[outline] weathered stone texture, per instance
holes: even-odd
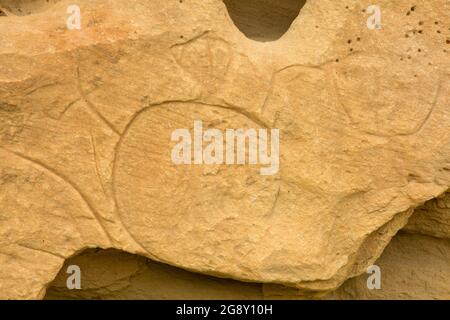
[[[450,19],[450,3],[446,0],[416,1],[411,12],[411,1],[378,0],[383,19],[381,30],[371,30],[366,26],[368,2],[320,0],[296,4],[287,0],[280,1],[274,30],[256,9],[271,12],[276,1],[258,0],[258,5],[235,1],[205,0],[173,1],[149,0],[86,0],[77,1],[83,19],[80,31],[66,28],[67,9],[74,1],[0,1],[0,152],[0,298],[42,298],[48,285],[69,257],[88,248],[117,249],[198,273],[232,279],[294,288],[304,295],[321,296],[336,289],[348,279],[360,275],[378,259],[395,234],[404,227],[410,232],[443,238],[442,242],[413,240],[431,256],[436,256],[429,242],[445,248],[449,232],[448,198],[439,198],[419,209],[407,224],[414,209],[443,194],[450,186]],[[274,176],[261,176],[257,165],[175,165],[171,160],[171,131],[180,128],[192,129],[194,120],[202,120],[206,128],[280,129],[280,169]],[[216,296],[227,295],[229,291],[219,288]]]

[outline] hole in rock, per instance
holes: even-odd
[[[87,249],[81,253],[66,260],[63,267],[48,288],[44,299],[51,300],[68,299],[72,300],[89,299],[139,299],[152,300],[169,299],[198,300],[210,299],[214,300],[231,299],[263,299],[261,284],[243,282],[225,279],[194,273],[153,261],[144,257],[113,249]],[[78,281],[75,277],[77,271],[69,266],[79,266],[79,282],[81,289],[69,289],[67,285],[72,286]]]
[[[292,23],[296,19],[307,0],[223,0],[228,10],[229,14],[237,28],[249,38],[253,40],[264,42],[273,41],[279,39],[283,34],[287,32]]]
[[[3,9],[9,13],[18,16],[23,16],[41,12],[45,11],[61,0],[0,0],[0,10]]]

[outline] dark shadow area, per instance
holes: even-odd
[[[264,42],[278,40],[283,34],[287,32],[293,22],[297,17],[307,0],[223,0],[233,21],[237,28],[249,38],[254,40]]]
[[[107,250],[97,249],[89,249],[67,260],[55,279],[50,285],[44,299],[51,300],[62,300],[99,299],[103,300],[128,299],[158,300],[162,299],[187,300],[197,299],[201,300],[258,299],[262,299],[262,284],[247,283],[198,274],[190,272],[153,261],[143,257],[112,249]],[[79,266],[81,289],[68,289],[67,282],[72,283],[74,272],[67,273],[69,266]]]

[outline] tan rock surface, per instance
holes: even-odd
[[[450,299],[450,243],[448,239],[448,226],[447,222],[448,216],[446,201],[449,192],[435,199],[431,200],[415,210],[405,227],[391,241],[375,264],[381,268],[382,290],[369,290],[366,283],[371,274],[366,273],[348,280],[334,292],[328,294],[324,293],[299,291],[292,288],[268,284],[262,286],[265,299],[333,299],[337,300],[354,299]]]
[[[450,188],[450,64],[448,38],[450,4],[446,0],[418,1],[414,13],[407,15],[411,2],[379,0],[384,22],[381,31],[365,28],[367,3],[360,1],[307,1],[287,33],[277,41],[263,43],[247,39],[234,24],[222,0],[164,1],[155,0],[127,1],[78,1],[82,15],[82,30],[67,30],[67,8],[73,1],[62,1],[25,16],[8,15],[8,1],[0,1],[8,16],[0,16],[0,253],[0,298],[42,298],[46,286],[56,274],[66,258],[83,249],[93,247],[121,249],[196,272],[248,281],[283,284],[305,290],[333,290],[348,278],[360,274],[377,259],[394,234],[405,225],[413,209]],[[257,166],[176,166],[170,160],[170,133],[177,128],[191,128],[194,119],[216,128],[280,128],[280,171],[274,176],[260,176]]]
[[[0,6],[4,11],[10,15],[23,16],[42,12],[49,9],[56,3],[61,0],[0,0]]]

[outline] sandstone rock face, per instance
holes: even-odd
[[[367,3],[360,1],[279,1],[259,0],[247,5],[237,1],[201,0],[180,1],[137,0],[132,7],[126,0],[78,1],[81,17],[81,29],[67,28],[67,9],[72,1],[0,1],[0,7],[5,15],[0,17],[0,275],[0,298],[41,298],[66,259],[87,248],[115,248],[198,273],[252,282],[293,287],[301,293],[322,295],[337,288],[349,278],[360,275],[377,260],[394,235],[406,225],[414,209],[450,188],[450,111],[449,2],[444,0],[418,1],[412,10],[410,1],[379,1],[383,22],[380,30],[367,28]],[[196,121],[201,121],[205,129],[279,130],[279,168],[271,175],[261,175],[261,165],[215,164],[176,165],[170,155],[174,145],[171,134],[180,128],[193,132]],[[406,227],[407,231],[448,238],[448,214],[442,206],[443,199],[424,206]],[[277,7],[273,21],[257,18]]]
[[[44,11],[52,7],[56,3],[61,0],[1,0],[0,3],[2,10],[10,15],[22,16],[39,13]]]
[[[381,271],[381,288],[370,290],[367,283],[371,274],[364,274],[358,277],[347,280],[338,290],[327,295],[317,296],[308,295],[290,288],[271,285],[263,285],[263,291],[266,299],[306,299],[315,298],[339,300],[402,299],[437,299],[446,300],[450,299],[450,288],[448,279],[450,275],[450,243],[447,239],[443,240],[428,236],[400,232],[391,242],[376,263]]]

